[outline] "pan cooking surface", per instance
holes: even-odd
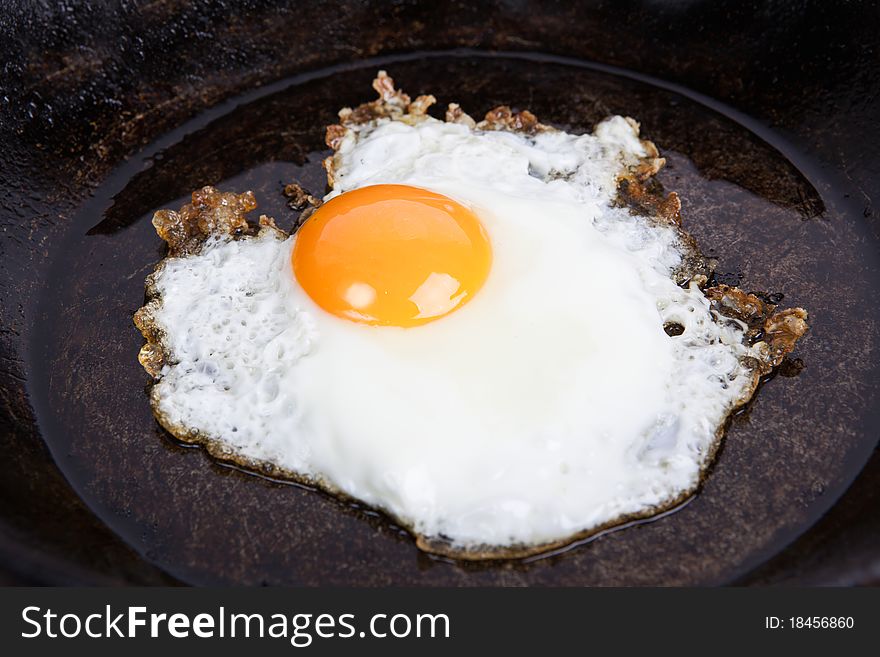
[[[309,75],[236,106],[207,113],[121,167],[82,209],[56,253],[31,343],[32,395],[42,431],[60,468],[90,507],[141,554],[183,581],[200,584],[506,584],[709,584],[730,581],[775,554],[823,514],[863,465],[877,439],[870,430],[876,368],[869,351],[877,336],[878,305],[871,291],[880,279],[876,246],[850,207],[846,185],[826,178],[807,158],[783,155],[746,126],[671,90],[567,61],[533,56],[480,56],[463,53],[384,59],[381,63],[408,94],[434,93],[440,109],[454,100],[475,117],[501,103],[533,110],[543,122],[582,132],[609,114],[631,115],[641,122],[643,137],[654,140],[669,163],[658,179],[682,198],[684,223],[708,255],[718,259],[717,279],[754,291],[785,296],[781,305],[801,305],[811,313],[811,331],[776,377],[761,387],[754,402],[732,420],[721,452],[700,493],[674,513],[610,533],[557,554],[526,562],[459,564],[422,555],[405,532],[374,512],[340,504],[328,496],[293,485],[269,481],[214,462],[200,449],[178,445],[154,422],[146,395],[147,377],[135,359],[143,340],[130,319],[143,300],[144,280],[164,251],[149,221],[155,209],[180,206],[194,189],[209,183],[230,191],[254,190],[262,212],[289,229],[299,214],[287,206],[281,188],[294,179],[319,196],[325,186],[323,130],[341,106],[373,99],[370,83],[379,64],[371,63]]]

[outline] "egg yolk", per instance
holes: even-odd
[[[371,325],[410,327],[421,325],[449,314],[470,300],[482,286],[488,275],[492,259],[490,243],[481,223],[472,211],[446,196],[411,186],[386,184],[360,188],[335,197],[317,209],[298,230],[292,257],[293,274],[307,294],[323,309],[339,317]]]

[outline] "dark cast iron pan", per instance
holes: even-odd
[[[877,435],[880,248],[876,202],[880,172],[878,10],[869,3],[691,1],[663,3],[644,1],[606,3],[468,2],[379,2],[71,3],[47,7],[15,2],[0,16],[0,137],[0,578],[7,583],[475,585],[748,584],[871,584],[880,580]],[[371,511],[343,505],[322,494],[233,470],[175,442],[155,424],[146,402],[146,378],[135,359],[141,340],[130,317],[143,300],[143,279],[163,253],[148,221],[154,210],[178,205],[192,189],[208,183],[257,194],[262,210],[290,227],[297,219],[280,190],[294,178],[321,193],[322,128],[340,106],[371,99],[369,83],[377,68],[386,68],[410,94],[431,92],[476,114],[502,103],[531,109],[545,122],[582,131],[609,113],[633,114],[670,162],[659,181],[682,196],[685,225],[718,262],[717,278],[809,309],[812,329],[797,350],[730,425],[723,449],[698,495],[675,512],[531,562],[457,563],[421,555],[405,532]]]

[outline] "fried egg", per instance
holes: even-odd
[[[441,121],[420,113],[417,117],[379,117],[347,126],[335,145],[331,193],[293,236],[268,227],[250,237],[210,236],[197,252],[167,258],[151,278],[150,317],[165,357],[150,396],[158,419],[178,437],[211,444],[218,455],[311,483],[386,512],[418,536],[422,546],[466,557],[523,554],[666,508],[693,492],[717,445],[725,418],[753,393],[755,378],[743,322],[718,315],[696,283],[678,284],[691,248],[676,226],[632,213],[616,204],[619,178],[652,155],[633,121],[615,115],[582,136],[548,128],[530,133],[480,128],[467,121]]]

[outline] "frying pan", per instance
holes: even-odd
[[[72,0],[62,3],[11,2],[1,16],[0,190],[0,565],[7,584],[355,584],[359,585],[870,584],[880,580],[878,359],[880,240],[876,203],[880,170],[878,10],[874,3],[675,1],[552,3],[517,0],[490,2],[137,2],[101,3]],[[684,222],[718,263],[716,277],[809,309],[813,329],[775,378],[764,383],[753,404],[732,420],[721,453],[697,496],[671,514],[532,561],[463,564],[419,554],[409,536],[380,515],[337,502],[319,493],[237,471],[172,441],[150,418],[131,314],[143,301],[143,278],[163,253],[148,223],[152,210],[173,206],[203,183],[255,189],[263,211],[290,225],[297,219],[279,190],[293,179],[321,192],[322,129],[339,107],[370,99],[369,81],[379,67],[388,69],[411,94],[429,92],[478,114],[501,102],[531,109],[548,123],[583,131],[610,112],[632,114],[670,160],[659,180],[682,195]]]

